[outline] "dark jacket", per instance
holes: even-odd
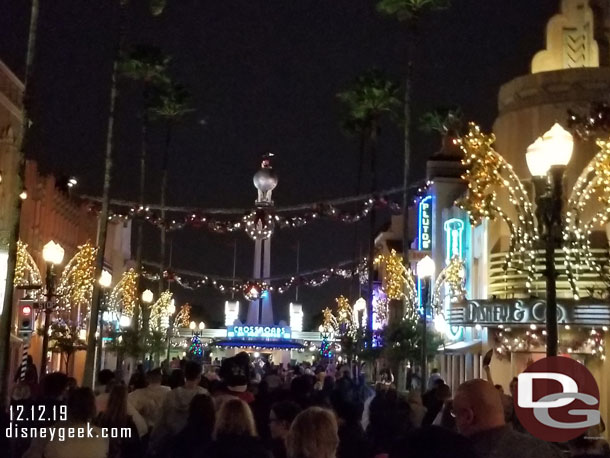
[[[255,437],[243,436],[225,435],[217,438],[212,444],[209,450],[200,455],[201,458],[272,458],[270,453],[264,446],[261,440]]]
[[[481,458],[560,458],[562,453],[550,443],[534,438],[535,437],[514,431],[509,425],[489,430],[483,431],[473,435],[470,438],[477,453]]]

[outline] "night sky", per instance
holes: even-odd
[[[156,18],[147,13],[145,0],[134,0],[129,13],[128,44],[156,44],[172,57],[171,74],[190,89],[194,112],[176,127],[170,165],[169,204],[202,207],[250,207],[257,196],[251,181],[264,152],[275,152],[274,165],[281,181],[273,196],[278,206],[355,194],[358,163],[357,143],[341,132],[341,111],[335,96],[363,71],[375,66],[400,82],[406,63],[406,35],[400,23],[376,13],[374,0],[226,0],[222,1],[170,0],[164,14]],[[115,23],[110,0],[41,1],[37,57],[32,83],[34,128],[29,157],[38,160],[45,171],[75,176],[79,179],[78,192],[101,195],[106,125]],[[532,55],[543,47],[545,23],[558,9],[558,0],[454,0],[452,8],[423,17],[420,44],[417,54],[414,96],[414,118],[439,107],[460,106],[467,117],[490,129],[496,114],[497,93],[501,84],[528,72]],[[301,242],[301,270],[327,266],[360,255],[354,243],[354,227],[335,222],[317,222],[305,228],[280,231],[273,239],[272,275],[291,274],[295,269],[295,244]],[[173,234],[173,266],[213,274],[231,276],[234,238],[238,238],[238,275],[250,276],[253,244],[244,233],[224,236],[187,230]],[[139,90],[133,83],[121,82],[116,129],[116,158],[112,197],[137,199],[139,136],[137,117]],[[29,1],[0,0],[0,57],[19,77],[23,74],[29,16]],[[379,189],[402,184],[402,140],[399,127],[389,124],[382,126],[379,153]],[[335,280],[318,289],[302,288],[299,295],[306,308],[306,321],[341,294],[350,294],[349,281]],[[224,298],[208,289],[189,295],[176,288],[177,297],[197,305],[195,315],[211,322],[222,318]],[[155,204],[159,198],[163,128],[159,125],[152,130],[146,200]],[[437,149],[438,138],[415,131],[412,179],[423,179],[425,159]],[[286,318],[293,292],[273,298],[277,321]],[[144,258],[158,259],[158,237],[150,228]],[[363,245],[367,225],[363,224],[360,232]]]

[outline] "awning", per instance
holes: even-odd
[[[439,350],[446,354],[457,354],[478,353],[482,351],[482,344],[481,340],[474,340],[470,341],[459,341],[440,347]]]

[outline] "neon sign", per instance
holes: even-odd
[[[432,206],[432,196],[428,195],[420,201],[418,212],[418,250],[431,250],[432,246],[432,226],[431,222]]]
[[[227,329],[227,338],[254,338],[277,339],[291,339],[291,327],[263,326],[255,325],[257,326],[229,326]]]
[[[462,243],[463,239],[464,223],[463,221],[457,218],[448,219],[444,224],[444,228],[446,241],[445,245],[446,251],[446,255],[445,260],[447,264],[456,256],[461,260],[463,257],[463,247]]]

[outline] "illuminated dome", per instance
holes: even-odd
[[[253,184],[260,192],[265,193],[269,192],[274,190],[278,183],[278,179],[276,174],[270,166],[264,167],[257,171],[253,178]]]

